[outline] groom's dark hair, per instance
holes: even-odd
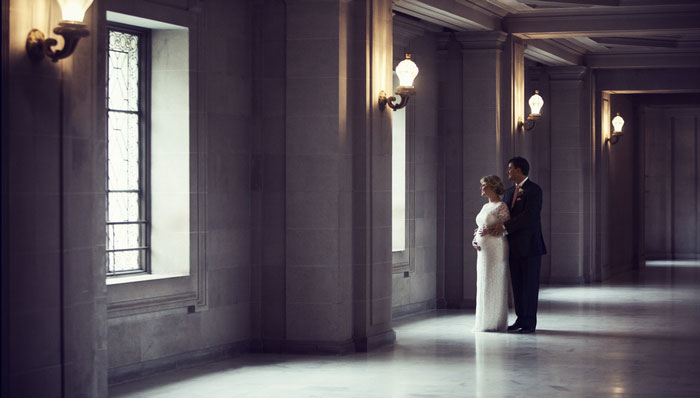
[[[523,175],[528,176],[529,170],[529,165],[528,161],[524,158],[517,156],[512,158],[506,163],[512,163],[513,167],[516,168],[520,169]]]

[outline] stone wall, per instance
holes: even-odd
[[[37,28],[50,37],[60,18],[58,5],[48,0],[7,1],[3,2],[3,42],[2,177],[3,229],[2,233],[3,395],[55,397],[59,396],[88,397],[106,396],[107,348],[102,337],[106,331],[106,291],[104,283],[104,155],[104,136],[101,132],[103,97],[98,95],[99,79],[97,70],[102,63],[97,57],[99,35],[94,34],[81,40],[76,51],[70,58],[54,63],[47,58],[35,63],[29,59],[25,50],[25,41],[30,29]],[[98,26],[98,7],[91,7],[84,20],[94,33]]]
[[[394,66],[405,58],[405,52],[410,51],[411,57],[419,67],[419,75],[414,83],[417,94],[410,100],[406,110],[406,118],[407,206],[407,240],[408,266],[400,267],[395,260],[392,282],[392,313],[395,317],[435,308],[436,304],[437,272],[437,202],[438,172],[438,123],[437,114],[439,65],[437,59],[437,36],[434,32],[435,27],[416,23],[396,15],[393,19],[394,31],[394,46],[393,50]]]

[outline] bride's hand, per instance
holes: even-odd
[[[495,225],[489,228],[489,232],[491,235],[498,236],[502,235],[504,233],[505,229],[502,223],[497,225]]]
[[[480,226],[478,229],[478,234],[479,236],[483,236],[489,234],[489,227],[484,225],[485,226]]]
[[[481,249],[479,245],[474,241],[472,241],[472,246],[478,251],[482,250]]]

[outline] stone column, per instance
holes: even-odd
[[[391,90],[391,2],[387,0],[375,1],[296,1],[287,1],[286,177],[286,346],[292,350],[340,352],[365,349],[394,339],[391,323],[391,148],[390,109],[380,112],[376,104],[379,90]]]
[[[97,3],[86,12],[85,21],[91,32],[89,37],[82,39],[72,56],[55,64],[46,58],[37,63],[30,61],[23,45],[30,30],[36,27],[49,37],[60,19],[60,9],[47,0],[23,1],[3,0],[2,68],[3,81],[2,136],[2,287],[2,396],[81,397],[107,397],[106,302],[104,244],[105,187],[104,172],[105,165],[104,96],[104,81],[100,81],[97,71],[104,67],[104,57],[98,56],[98,47],[102,47],[100,21],[104,11]]]
[[[551,192],[551,160],[552,152],[550,143],[551,139],[550,118],[552,114],[552,102],[550,97],[549,76],[544,66],[527,68],[525,75],[524,106],[524,114],[526,118],[530,111],[527,101],[537,89],[545,102],[542,111],[542,115],[532,130],[519,133],[523,144],[519,149],[517,154],[526,158],[530,163],[530,178],[543,189],[543,205],[541,213],[542,231],[546,247],[550,249],[550,234],[552,197]],[[542,258],[540,277],[542,281],[548,281],[551,270],[551,256],[545,254]]]
[[[510,108],[504,108],[501,94],[513,85],[511,68],[504,67],[503,62],[511,57],[504,57],[507,35],[502,32],[469,32],[456,35],[462,49],[462,147],[462,179],[459,185],[462,191],[462,230],[463,260],[460,266],[464,269],[463,282],[463,306],[473,307],[475,303],[476,279],[476,254],[471,244],[475,223],[475,218],[486,200],[480,196],[480,177],[491,174],[502,175],[503,166],[504,146],[510,140],[509,133],[513,130],[502,127],[502,121],[510,119]]]
[[[503,44],[502,80],[500,85],[501,105],[501,122],[500,135],[497,140],[497,149],[501,156],[501,161],[496,170],[501,178],[506,178],[506,161],[515,155],[528,157],[528,150],[531,146],[532,134],[528,134],[523,130],[518,129],[519,120],[525,122],[530,109],[527,102],[532,94],[525,92],[524,52],[525,46],[522,40],[509,34]],[[504,180],[506,187],[511,183]]]
[[[495,174],[505,179],[505,161],[511,156],[514,148],[521,145],[517,135],[517,115],[522,114],[523,101],[522,96],[524,76],[523,52],[524,46],[520,40],[509,36],[503,32],[465,32],[454,35],[446,35],[441,38],[442,69],[440,85],[439,128],[443,147],[441,170],[443,177],[440,190],[439,231],[443,253],[440,259],[439,306],[450,308],[473,307],[475,303],[476,277],[476,253],[470,244],[476,227],[475,218],[486,200],[480,196],[479,179],[486,175]]]
[[[349,3],[346,22],[348,27],[347,82],[347,123],[343,126],[352,145],[352,259],[353,285],[353,337],[356,349],[362,351],[394,342],[395,334],[391,326],[392,286],[392,261],[391,242],[392,212],[391,177],[392,155],[391,118],[394,112],[387,108],[380,110],[377,103],[380,90],[390,93],[394,91],[392,73],[393,64],[392,13],[392,2],[388,0],[363,0]]]
[[[439,258],[439,299],[438,306],[442,308],[460,308],[463,300],[463,287],[464,273],[463,260],[464,248],[462,175],[463,171],[462,134],[462,60],[461,45],[448,34],[440,38],[441,69],[439,85],[439,131],[441,142],[441,174],[439,223],[441,254]]]
[[[590,276],[595,258],[591,253],[594,249],[595,173],[593,167],[594,138],[591,129],[591,112],[590,73],[586,67],[579,66],[547,68],[550,75],[551,163],[551,242],[548,248],[551,258],[551,268],[550,283],[580,283],[586,281]]]

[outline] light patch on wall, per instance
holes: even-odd
[[[392,127],[392,251],[395,252],[406,250],[406,107],[393,112]],[[394,74],[394,86],[398,86],[398,79]]]
[[[604,143],[606,138],[610,137],[610,128],[611,124],[610,113],[610,102],[609,98],[610,94],[603,91],[601,115],[601,124],[602,140]]]

